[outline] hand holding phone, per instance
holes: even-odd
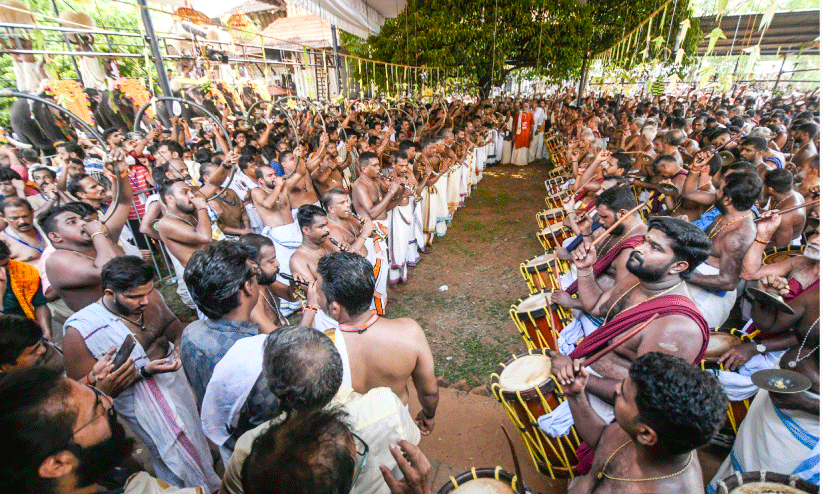
[[[130,355],[137,343],[137,341],[133,334],[129,334],[125,338],[113,360],[113,368],[112,372],[116,371],[123,365]]]

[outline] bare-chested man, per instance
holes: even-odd
[[[793,154],[791,162],[797,168],[801,167],[806,160],[819,153],[815,145],[814,138],[818,135],[819,128],[817,124],[813,122],[807,122],[797,127],[794,132],[794,136],[796,143],[799,147],[793,150]]]
[[[788,169],[775,169],[765,173],[763,195],[769,202],[769,210],[781,210],[788,209],[804,204],[804,198],[800,193],[793,190],[793,175]],[[769,241],[768,247],[784,247],[790,245],[799,245],[801,234],[806,223],[806,208],[800,208],[783,214],[779,225]]]
[[[615,401],[615,422],[604,421],[591,406],[586,393],[592,378],[579,360],[567,365],[563,372],[570,377],[560,381],[581,439],[594,450],[591,470],[587,475],[576,477],[569,485],[568,494],[611,493],[680,493],[699,494],[704,492],[704,483],[696,449],[706,444],[720,428],[725,417],[727,402],[718,379],[681,358],[657,352],[648,352],[633,361],[625,378],[611,388]]]
[[[750,210],[761,194],[762,184],[756,172],[746,171],[736,171],[724,176],[716,193],[715,206],[721,213],[705,231],[712,243],[711,254],[705,263],[697,267],[694,273],[688,282],[692,297],[711,327],[718,327],[726,321],[736,300],[736,291],[740,276],[744,254],[755,238],[756,230],[753,220],[755,214]]]
[[[293,218],[296,214],[296,210],[301,206],[307,204],[319,204],[319,198],[313,184],[311,174],[319,164],[326,152],[327,135],[321,151],[312,155],[311,159],[305,159],[306,151],[303,145],[299,145],[290,153],[280,155],[280,162],[285,172],[285,176],[289,176],[296,168],[295,175],[299,173],[300,179],[293,183],[289,183],[288,194]],[[287,158],[290,154],[291,158]]]
[[[428,435],[433,429],[439,394],[431,351],[421,328],[413,319],[405,318],[391,320],[380,317],[369,309],[374,286],[374,279],[371,266],[365,259],[353,253],[339,252],[324,256],[318,263],[319,278],[317,285],[320,307],[340,324],[334,332],[335,345],[341,353],[344,365],[344,385],[350,385],[356,392],[364,394],[374,388],[384,386],[391,388],[406,405],[409,400],[407,381],[411,377],[417,392],[422,409],[415,419],[423,435]]]
[[[6,228],[0,232],[0,239],[4,240],[11,250],[11,258],[38,267],[40,257],[47,245],[45,240],[34,225],[34,212],[28,201],[15,196],[5,198],[0,205],[0,215],[6,224]]]
[[[174,484],[208,485],[211,490],[218,488],[220,481],[213,469],[207,441],[201,429],[195,399],[181,366],[179,342],[183,331],[181,322],[170,310],[155,286],[153,265],[133,256],[123,256],[108,262],[102,269],[98,300],[76,313],[67,321],[63,343],[67,373],[72,379],[83,381],[100,359],[111,358],[111,349],[120,347],[128,337],[137,340],[128,362],[138,369],[127,373],[106,393],[114,398],[114,405],[136,435],[148,445],[157,477]],[[193,448],[198,455],[192,455]]]
[[[302,242],[300,246],[291,257],[290,262],[291,274],[295,277],[311,284],[320,278],[317,269],[319,259],[329,253],[341,250],[330,241],[329,222],[324,210],[319,206],[308,204],[298,209],[297,216],[297,221],[302,233]],[[307,307],[305,309],[314,309],[318,314],[310,321],[304,321],[304,324],[310,324],[317,329],[324,330],[335,327],[337,323],[324,312],[316,307]],[[350,248],[347,244],[340,243],[341,248]]]
[[[122,179],[118,203],[108,207],[117,207],[104,224],[100,221],[88,221],[75,212],[74,208],[62,206],[50,209],[38,216],[38,222],[42,230],[50,240],[56,251],[47,258],[45,265],[46,273],[54,289],[71,310],[77,311],[94,302],[101,295],[100,274],[103,265],[115,257],[122,256],[124,251],[116,244],[127,219],[131,203],[132,189],[128,181]],[[102,207],[102,200],[97,201],[101,193],[95,188],[86,198],[87,205],[91,201]],[[119,162],[118,170],[128,170],[123,160],[124,156],[121,151],[112,158]]]
[[[343,189],[331,189],[325,193],[321,199],[321,203],[327,214],[330,238],[341,244],[347,244],[350,251],[367,258],[370,251],[367,247],[367,242],[375,242],[370,238],[374,229],[374,223],[368,218],[364,219],[362,224],[351,214],[351,199]]]
[[[719,156],[709,150],[701,150],[696,153],[680,192],[677,205],[673,209],[672,216],[684,216],[691,222],[698,220],[707,210],[713,207],[715,191],[711,178],[720,170],[721,160]]]
[[[352,153],[347,153],[346,159],[341,163],[338,159],[338,152],[336,144],[332,142],[326,144],[327,151],[325,155],[321,160],[318,167],[311,173],[313,181],[321,198],[327,192],[332,189],[345,189],[344,184],[342,171],[348,166],[352,158]]]
[[[589,274],[596,258],[593,248],[575,254],[574,262],[578,270],[578,294],[584,310],[596,317],[604,317],[604,324],[580,342],[569,357],[557,352],[551,352],[553,374],[566,379],[572,376],[557,374],[574,359],[584,357],[646,321],[655,313],[660,315],[647,328],[593,364],[592,367],[601,377],[589,377],[588,391],[607,403],[613,402],[615,384],[626,377],[631,362],[646,352],[662,352],[676,355],[691,362],[700,362],[708,344],[709,328],[704,318],[693,302],[685,282],[695,267],[709,256],[710,243],[703,232],[684,220],[666,217],[656,217],[649,221],[643,243],[633,249],[625,266],[633,276],[617,280],[611,290],[602,290]]]

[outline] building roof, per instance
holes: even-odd
[[[701,29],[705,36],[718,26],[722,30],[727,39],[718,39],[711,55],[722,56],[741,54],[743,49],[760,44],[761,55],[783,54],[796,54],[802,50],[802,54],[819,55],[820,17],[820,10],[807,10],[803,11],[776,12],[766,32],[762,33],[759,29],[763,13],[754,13],[735,15],[726,15],[719,20],[714,16],[700,17]],[[702,56],[707,48],[708,40],[703,38],[698,46],[698,53]]]
[[[253,14],[272,11],[285,10],[286,6],[284,0],[248,0],[226,11],[219,16],[220,17],[237,13],[246,14]]]
[[[297,43],[314,48],[327,48],[332,47],[332,36],[330,23],[315,15],[306,15],[294,17],[286,17],[278,19],[267,26],[261,34],[265,37],[265,46],[269,48],[300,49]]]

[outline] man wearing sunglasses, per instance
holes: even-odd
[[[164,488],[165,484],[144,472],[134,475],[127,480],[124,486],[103,484],[103,480],[114,467],[121,465],[132,452],[134,441],[126,437],[124,428],[116,420],[117,414],[112,404],[112,399],[96,388],[73,381],[52,370],[36,367],[11,373],[0,382],[0,442],[15,452],[0,463],[0,473],[6,491],[18,493],[58,494],[105,492],[138,493],[203,493],[202,488]]]

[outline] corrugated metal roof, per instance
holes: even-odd
[[[301,48],[293,43],[286,43],[278,40],[290,41],[315,48],[327,48],[332,46],[332,36],[330,23],[315,15],[307,15],[303,16],[278,18],[262,31],[263,36],[270,36],[277,39],[266,38],[265,43],[266,48],[284,48],[293,50]]]
[[[819,55],[820,18],[820,10],[808,10],[804,11],[780,12],[775,14],[766,32],[762,33],[759,29],[763,14],[757,13],[724,16],[718,21],[715,16],[700,17],[701,29],[705,36],[719,26],[727,39],[718,39],[711,55],[722,56],[741,54],[743,49],[760,44],[761,55],[773,55],[777,53],[790,53],[797,54],[805,43],[802,53],[812,55]],[[709,41],[704,38],[698,45],[699,56],[704,54]]]

